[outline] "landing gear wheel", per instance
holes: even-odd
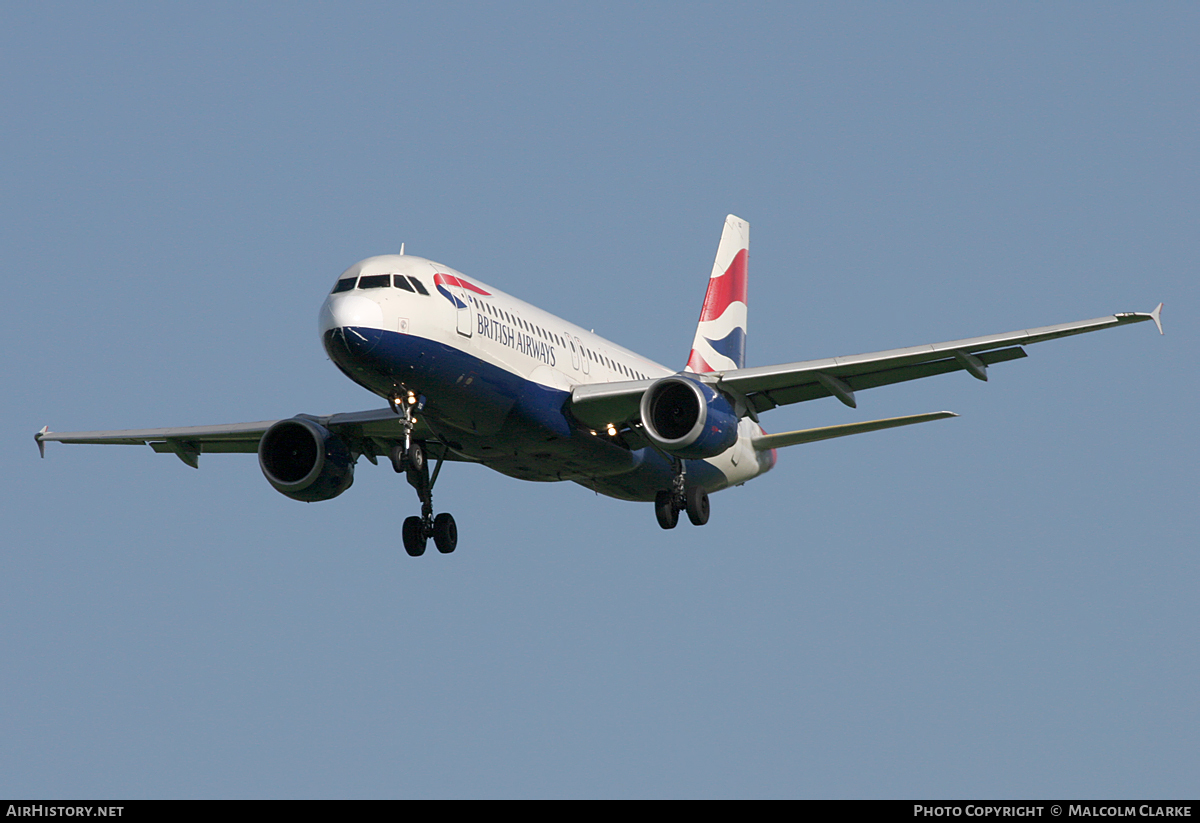
[[[389,458],[395,473],[406,473],[406,463],[405,452],[402,445],[394,445],[389,452]]]
[[[413,557],[421,556],[425,551],[427,538],[424,532],[422,518],[418,516],[411,516],[405,519],[402,529],[402,538],[406,552]]]
[[[426,458],[424,449],[420,443],[412,442],[405,455],[405,467],[408,473],[410,484],[419,489],[426,476]]]
[[[458,539],[456,523],[451,514],[444,512],[437,515],[433,524],[433,538],[438,551],[444,554],[452,553],[456,549]]]
[[[656,517],[661,528],[666,529],[672,529],[677,525],[678,519],[678,511],[674,504],[674,499],[672,493],[667,491],[661,491],[657,493],[655,501],[655,511]]]
[[[702,487],[691,487],[686,490],[685,495],[687,516],[694,526],[703,526],[708,522],[710,514],[710,505],[707,492]]]

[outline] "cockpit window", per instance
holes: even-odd
[[[358,288],[362,289],[390,287],[391,283],[391,275],[382,275],[362,276],[359,280]]]
[[[420,280],[414,276],[410,276],[409,278],[420,294],[428,296],[429,293]]]
[[[348,278],[340,279],[335,285],[331,293],[337,293],[354,289],[357,277],[350,277]]]
[[[409,292],[413,292],[414,291],[413,287],[405,276],[398,274],[392,275],[392,277],[394,286]]]

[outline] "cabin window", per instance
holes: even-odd
[[[355,277],[340,279],[335,285],[331,293],[335,294],[341,292],[352,290],[355,286],[357,278]]]

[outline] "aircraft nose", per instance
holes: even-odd
[[[333,294],[328,297],[322,307],[319,318],[319,329],[322,343],[331,359],[347,368],[361,364],[362,359],[374,349],[382,336],[383,314],[379,304],[364,296],[352,294]]]
[[[340,293],[328,296],[322,307],[319,318],[319,330],[323,338],[330,329],[356,328],[365,329],[380,329],[384,323],[382,309],[377,302],[361,295]]]

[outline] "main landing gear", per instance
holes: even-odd
[[[700,526],[707,524],[710,514],[710,505],[707,492],[701,487],[686,485],[684,464],[681,460],[675,459],[675,474],[671,489],[658,492],[655,501],[655,512],[659,525],[664,529],[672,529],[677,525],[680,511],[686,511],[689,519],[693,525]]]
[[[393,408],[403,416],[402,424],[405,430],[404,444],[394,446],[389,455],[395,472],[406,474],[408,483],[416,490],[421,503],[421,515],[406,517],[402,527],[402,538],[405,550],[412,557],[424,555],[428,539],[432,537],[439,552],[446,554],[452,553],[457,546],[458,538],[456,523],[452,515],[446,512],[433,516],[432,489],[440,470],[445,456],[445,451],[439,456],[431,477],[424,446],[410,437],[415,421],[411,411],[412,402],[405,402],[408,398],[393,399]]]

